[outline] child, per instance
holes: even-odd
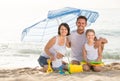
[[[56,51],[56,54],[54,56],[55,58],[52,62],[52,68],[57,71],[58,71],[62,74],[64,74],[64,71],[62,71],[66,68],[66,64],[63,60],[64,55],[65,57],[66,50],[62,49],[58,49],[54,51]]]
[[[82,50],[83,54],[83,58],[86,63],[86,64],[83,65],[83,69],[86,71],[90,71],[88,70],[92,69],[97,72],[100,72],[102,70],[102,66],[95,66],[91,64],[92,61],[97,62],[95,63],[101,62],[102,58],[102,49],[100,45],[98,48],[93,47],[95,46],[94,45],[96,39],[95,35],[95,31],[92,29],[88,29],[86,32],[87,41],[84,45]]]

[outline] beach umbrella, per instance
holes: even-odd
[[[88,20],[88,26],[90,26],[92,22],[93,23],[94,23],[98,17],[99,16],[98,12],[93,11],[89,10],[78,9],[76,8],[67,7],[60,9],[56,10],[52,10],[48,12],[47,18],[36,23],[29,27],[25,28],[22,32],[21,40],[25,42],[39,42],[37,43],[41,44],[42,47],[44,47],[44,46],[49,39],[54,36],[57,35],[58,27],[62,22],[67,23],[69,24],[70,28],[71,31],[75,30],[77,28],[76,25],[76,20],[78,16],[83,15],[81,16],[86,16],[86,17]]]

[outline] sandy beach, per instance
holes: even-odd
[[[38,69],[31,68],[27,67],[22,68],[10,69],[0,69],[0,81],[120,81],[119,76],[120,78],[120,63],[110,63],[112,64],[108,64],[103,67],[103,71],[101,72],[92,72],[94,71],[86,72],[76,73],[72,74],[62,75],[58,73],[52,72],[54,73],[44,73],[42,72]]]
[[[13,43],[15,44],[8,44],[10,45],[5,44],[1,44],[0,59],[0,81],[120,81],[119,76],[120,78],[120,60],[118,59],[109,59],[109,56],[108,59],[103,59],[103,61],[105,64],[105,65],[102,72],[95,72],[91,71],[89,72],[73,73],[75,74],[62,75],[58,73],[52,72],[54,73],[49,73],[49,74],[41,72],[39,69],[35,69],[36,66],[40,66],[39,65],[37,61],[37,60],[39,57],[40,51],[38,51],[39,49],[39,45],[31,44],[17,44]],[[68,58],[64,58],[64,61],[68,62]],[[113,56],[115,56],[114,54]]]
[[[34,0],[0,0],[0,12],[1,10],[0,19],[1,23],[0,24],[0,81],[120,81],[120,44],[119,46],[120,38],[120,0],[98,0],[100,1],[94,0],[95,1],[87,0]],[[108,42],[105,46],[102,55],[103,55],[102,59],[102,63],[103,61],[105,65],[102,71],[100,72],[94,72],[92,71],[88,72],[84,72],[69,74],[64,74],[64,75],[57,73],[59,72],[45,73],[41,72],[40,69],[35,69],[35,67],[40,66],[38,62],[38,58],[42,53],[46,44],[47,44],[48,40],[54,36],[58,34],[57,30],[58,25],[63,22],[67,22],[68,23],[70,27],[70,31],[72,31],[76,30],[76,19],[74,19],[74,15],[78,15],[82,14],[88,18],[87,27],[84,29],[94,29],[98,38],[103,37],[101,38],[105,38],[109,41]],[[70,14],[73,9],[78,9],[80,9],[79,14],[76,12],[79,10],[77,10],[72,14],[67,16],[64,12],[67,12],[68,10],[63,11],[63,14],[59,15],[54,13],[62,12],[61,11],[61,9],[66,7],[71,8]],[[63,60],[68,63],[72,62],[71,61],[71,48],[68,48],[67,52]],[[56,10],[60,9],[60,11],[55,12],[57,11]],[[65,17],[64,17],[61,15],[65,15]],[[99,15],[94,15],[94,14],[98,14]],[[60,18],[57,16],[61,16],[61,17]],[[93,10],[93,13],[89,13],[92,12]],[[81,12],[84,11],[83,13]]]

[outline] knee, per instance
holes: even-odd
[[[96,72],[98,72],[102,71],[102,67],[95,67],[92,69]]]
[[[83,70],[86,71],[90,71],[90,67],[87,65],[83,65]]]
[[[71,64],[74,64],[79,65],[81,63],[79,61],[73,60],[72,59]]]

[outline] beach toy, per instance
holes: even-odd
[[[103,62],[100,61],[90,61],[91,64],[99,64]]]
[[[83,68],[82,65],[69,64],[68,67],[68,69],[70,73],[74,73],[83,72]]]
[[[59,67],[59,73],[61,74],[65,74],[62,67]]]
[[[87,64],[85,61],[83,61],[79,63],[82,65]]]
[[[104,66],[104,63],[100,61],[96,62],[98,61],[90,61],[90,64],[93,66]],[[82,60],[81,65],[87,64],[85,61],[83,61]]]
[[[97,61],[91,61],[90,64],[94,66],[104,66],[104,63],[100,61],[96,62]]]
[[[51,63],[50,59],[48,59],[47,62],[48,62],[48,66],[47,73],[49,73],[53,72],[53,70],[50,63]]]

